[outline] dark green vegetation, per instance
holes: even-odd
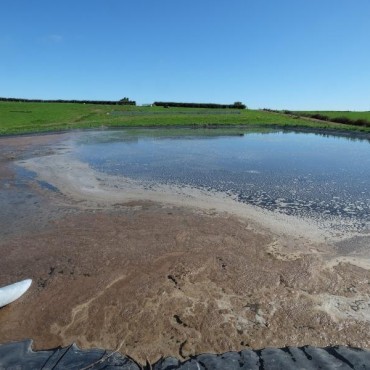
[[[0,101],[8,102],[12,102],[35,103],[71,103],[84,104],[117,105],[136,105],[136,102],[130,100],[126,97],[118,101],[103,100],[65,100],[61,99],[53,100],[33,99],[13,98],[8,98],[0,97]]]
[[[370,111],[364,112],[342,111],[289,111],[291,110],[275,111],[266,109],[266,111],[277,112],[286,114],[291,116],[304,117],[310,118],[316,120],[331,122],[355,126],[359,126],[366,127],[370,128]]]
[[[295,112],[296,114],[320,120],[346,124],[360,126],[370,127],[370,112],[358,112],[344,111],[340,112],[332,111],[325,111],[307,112],[304,111],[300,112]]]
[[[67,130],[74,129],[108,127],[139,127],[172,126],[192,126],[196,127],[209,126],[264,125],[269,126],[273,125],[295,127],[307,127],[327,129],[370,131],[368,127],[332,123],[324,121],[320,122],[304,117],[300,117],[278,113],[258,110],[226,109],[186,108],[141,107],[126,105],[108,105],[90,104],[56,103],[6,102],[0,100],[0,135]]]
[[[233,104],[228,105],[226,104],[203,103],[191,103],[171,102],[154,102],[153,105],[156,106],[161,106],[166,108],[173,107],[195,108],[200,108],[221,109],[246,109],[246,105],[240,102],[236,102]]]

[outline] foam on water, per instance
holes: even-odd
[[[194,130],[179,134],[174,130],[159,131],[153,136],[149,130],[134,131],[126,130],[88,135],[82,140],[77,140],[76,157],[96,170],[110,175],[127,177],[144,182],[150,187],[150,183],[193,187],[198,189],[222,192],[241,202],[260,207],[274,212],[314,219],[321,219],[331,223],[334,228],[345,229],[349,224],[352,230],[365,230],[370,222],[370,146],[367,138],[341,137],[324,134],[281,131],[276,130],[260,133],[243,129],[242,135],[219,133],[214,129],[212,135]]]
[[[183,129],[136,129],[92,131],[72,133],[64,143],[64,149],[53,154],[19,161],[19,165],[37,173],[38,180],[48,184],[50,190],[58,189],[61,193],[83,201],[94,201],[100,204],[136,200],[149,200],[230,212],[273,228],[279,223],[278,233],[288,231],[294,234],[299,230],[305,230],[301,234],[317,240],[350,240],[355,245],[357,235],[370,236],[370,148],[368,136],[357,137],[337,136],[315,133],[285,131],[273,129],[254,130],[237,128],[228,130],[210,129],[201,130]]]

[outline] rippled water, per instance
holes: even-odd
[[[282,213],[325,218],[338,217],[356,222],[359,227],[363,227],[370,219],[370,147],[369,138],[338,136],[317,133],[268,130],[263,131],[242,129],[218,130],[195,130],[187,129],[157,130],[144,129],[95,132],[88,133],[76,140],[76,155],[97,170],[111,174],[124,176],[139,180],[169,184],[188,185],[204,189],[213,189],[231,194],[241,201]]]

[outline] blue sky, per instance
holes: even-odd
[[[53,99],[118,99],[127,96],[139,103],[148,103],[158,100],[228,103],[242,101],[252,108],[359,110],[370,110],[370,0],[156,0],[65,0],[61,1],[41,0],[1,0],[0,17],[0,96]]]

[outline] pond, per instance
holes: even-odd
[[[370,146],[368,137],[339,136],[326,133],[310,132],[297,132],[279,129],[143,129],[131,129],[112,131],[91,131],[83,134],[75,135],[72,139],[75,156],[96,170],[112,175],[123,176],[148,183],[152,182],[181,186],[186,185],[202,189],[224,192],[238,201],[254,205],[271,211],[317,219],[338,219],[348,222],[358,230],[366,228],[370,221]]]
[[[122,333],[130,334],[122,351],[131,355],[161,354],[166,346],[168,354],[179,354],[185,348],[191,353],[242,349],[247,345],[254,348],[312,345],[349,344],[365,348],[368,344],[370,308],[368,304],[370,291],[370,198],[369,183],[370,153],[369,136],[319,132],[238,127],[225,129],[135,129],[76,131],[60,134],[11,137],[0,140],[0,251],[0,283],[4,285],[26,278],[32,278],[34,283],[22,302],[0,312],[0,338],[3,342],[31,336],[40,347],[65,345],[77,340],[84,346],[111,348],[122,342]],[[190,339],[190,347],[185,347],[186,337]]]

